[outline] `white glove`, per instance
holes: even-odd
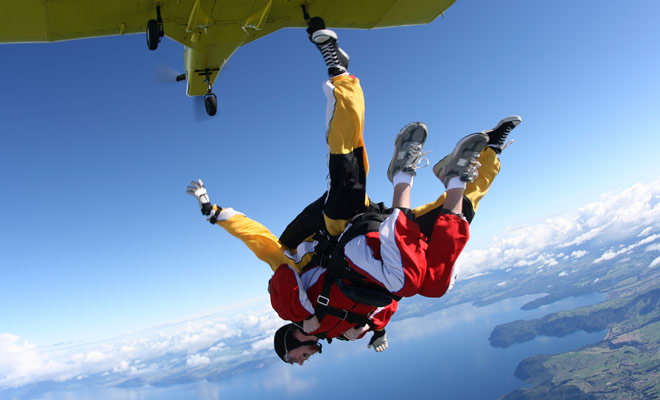
[[[376,352],[382,352],[388,348],[388,343],[385,330],[375,331],[368,345],[368,349],[373,347]]]
[[[364,325],[363,327],[352,328],[347,330],[341,334],[348,340],[353,341],[357,339],[364,333],[369,330],[369,326],[368,325]]]
[[[199,203],[202,214],[207,216],[211,213],[212,209],[212,205],[210,204],[210,200],[205,187],[201,179],[198,179],[197,182],[191,180],[191,184],[187,188],[186,193],[196,197]]]

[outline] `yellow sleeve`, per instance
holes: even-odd
[[[231,235],[239,239],[261,260],[266,262],[274,272],[280,265],[288,263],[289,259],[284,254],[285,249],[274,235],[263,225],[230,208],[223,208],[221,212],[217,215],[218,220],[216,224],[222,227]]]

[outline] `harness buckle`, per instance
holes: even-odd
[[[324,296],[321,294],[317,297],[317,303],[323,306],[328,306],[330,298]]]
[[[343,310],[340,310],[344,312],[344,315],[341,317],[340,318],[341,320],[345,320],[347,319],[349,315],[349,311],[341,309]]]

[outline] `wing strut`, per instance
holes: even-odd
[[[302,4],[301,6],[303,14],[303,16],[305,20],[308,24],[309,25],[311,18],[308,12],[305,4]]]

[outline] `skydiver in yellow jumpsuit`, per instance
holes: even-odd
[[[352,217],[359,213],[375,209],[385,209],[384,203],[373,203],[366,194],[366,180],[369,170],[369,164],[363,138],[364,114],[364,98],[359,79],[347,72],[349,58],[344,51],[337,46],[336,34],[326,29],[321,18],[313,18],[308,31],[310,39],[315,31],[324,30],[332,35],[325,46],[317,44],[324,58],[330,79],[322,85],[327,99],[326,130],[326,139],[329,149],[328,164],[329,168],[328,189],[323,195],[304,209],[287,227],[279,239],[264,226],[232,208],[223,208],[216,205],[211,206],[202,183],[193,181],[186,192],[198,198],[202,212],[213,223],[219,225],[246,244],[258,258],[268,263],[274,272],[284,262],[299,271],[308,263],[314,251],[313,246],[298,247],[307,240],[311,245],[312,235],[324,228],[332,236],[340,235]],[[462,214],[470,221],[500,168],[499,154],[504,147],[508,135],[521,121],[520,117],[515,116],[502,119],[495,128],[484,131],[491,139],[479,158],[478,178],[473,183],[467,183]],[[431,226],[445,199],[444,192],[436,201],[412,209],[424,233],[426,220]],[[402,129],[410,129],[414,125],[426,129],[422,123],[412,123]],[[388,173],[390,181],[395,178]]]

